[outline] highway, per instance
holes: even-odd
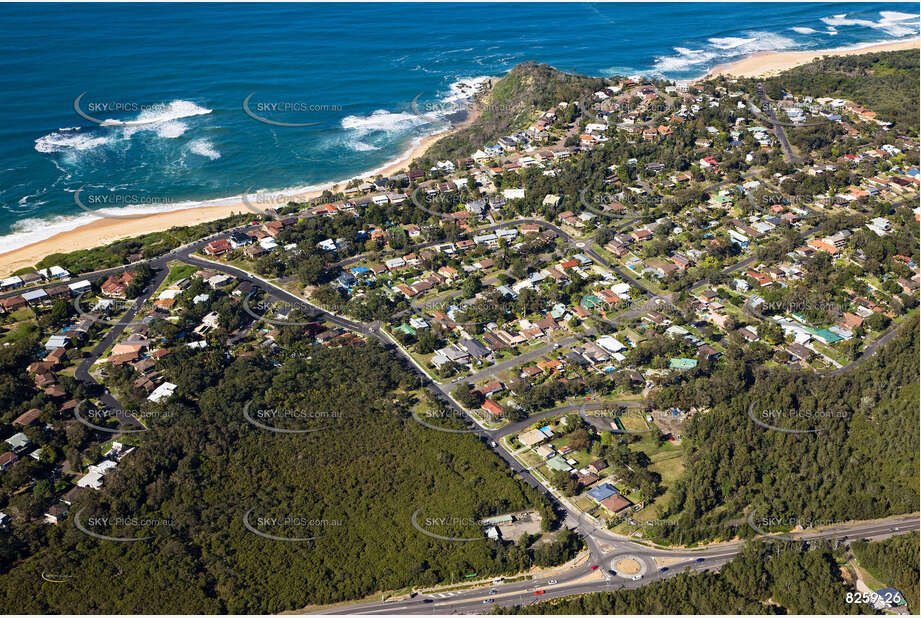
[[[606,542],[611,548],[599,556],[593,556],[589,564],[572,567],[562,573],[510,583],[501,583],[450,592],[431,591],[421,592],[410,599],[351,604],[314,612],[318,614],[473,614],[488,613],[494,605],[508,606],[525,605],[557,598],[589,593],[637,588],[684,571],[715,571],[732,559],[741,549],[743,541],[718,544],[699,550],[674,550],[654,549],[628,541]],[[876,521],[852,523],[815,529],[789,535],[770,535],[758,537],[767,542],[784,539],[798,541],[838,540],[846,542],[864,538],[878,540],[919,528],[918,513]],[[622,558],[632,558],[641,562],[646,571],[640,579],[614,574],[612,567]],[[677,560],[668,564],[667,570],[662,571],[655,558]],[[594,572],[589,567],[595,564],[600,566]],[[556,580],[555,584],[548,584],[550,578]],[[534,594],[538,590],[544,590],[544,594]],[[483,603],[491,598],[493,602]]]

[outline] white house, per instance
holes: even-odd
[[[170,397],[176,389],[176,385],[169,382],[163,382],[149,395],[147,399],[155,403],[159,403],[161,401]]]

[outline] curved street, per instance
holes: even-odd
[[[114,342],[168,274],[168,261],[175,260],[213,269],[248,281],[272,297],[304,310],[314,317],[377,340],[406,359],[408,367],[417,374],[430,392],[461,415],[467,415],[478,436],[526,483],[548,496],[564,515],[563,525],[581,534],[587,544],[589,565],[599,565],[596,570],[574,567],[567,573],[555,576],[557,583],[540,587],[546,592],[535,596],[536,584],[532,581],[493,585],[495,596],[484,587],[432,596],[421,595],[410,600],[347,605],[324,613],[483,613],[485,599],[500,605],[526,604],[546,599],[597,591],[635,588],[687,569],[708,570],[717,568],[738,553],[742,541],[716,544],[697,550],[659,548],[607,531],[539,482],[530,471],[501,446],[501,439],[544,418],[567,412],[591,410],[618,404],[630,407],[646,405],[636,401],[572,404],[544,411],[498,429],[485,429],[449,395],[451,383],[436,382],[407,352],[380,329],[380,323],[365,324],[328,311],[260,277],[236,267],[194,255],[212,240],[225,237],[233,230],[226,230],[177,248],[164,255],[146,261],[158,274],[117,325],[112,328],[81,363],[76,372],[77,380],[99,386],[89,373],[90,367]],[[826,538],[839,539],[856,537],[883,538],[899,531],[919,528],[918,514],[913,514],[880,521],[854,523],[797,535],[803,540]],[[571,247],[576,248],[601,265],[613,271],[652,300],[661,298],[618,267],[613,266],[583,242],[577,241],[557,226],[539,219],[516,219],[478,229],[483,231],[530,223],[553,231]],[[636,581],[616,576],[610,569],[610,559],[623,554],[637,556],[646,563],[646,575]],[[84,274],[81,278],[96,279],[125,270],[127,266]],[[896,333],[895,328],[868,347],[868,357]],[[122,408],[114,397],[107,393],[99,397],[110,408]],[[679,559],[663,571],[656,565],[655,558]],[[731,273],[754,259],[750,258],[724,270]],[[854,366],[855,362],[833,372],[839,374]],[[486,375],[498,369],[493,367],[479,373]],[[244,230],[254,226],[248,224],[235,229]],[[521,358],[516,358],[511,364],[521,363]],[[140,425],[134,418],[127,422]],[[422,243],[427,246],[439,243]]]

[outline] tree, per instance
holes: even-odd
[[[482,288],[482,283],[481,278],[477,275],[471,275],[465,279],[461,287],[461,290],[464,298],[473,298]]]
[[[475,409],[480,407],[484,400],[482,395],[473,389],[469,383],[460,383],[452,393],[452,397],[468,409]]]

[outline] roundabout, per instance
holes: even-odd
[[[631,580],[635,577],[643,577],[647,572],[647,564],[641,557],[633,554],[620,554],[611,558],[610,563],[610,569],[616,576]]]

